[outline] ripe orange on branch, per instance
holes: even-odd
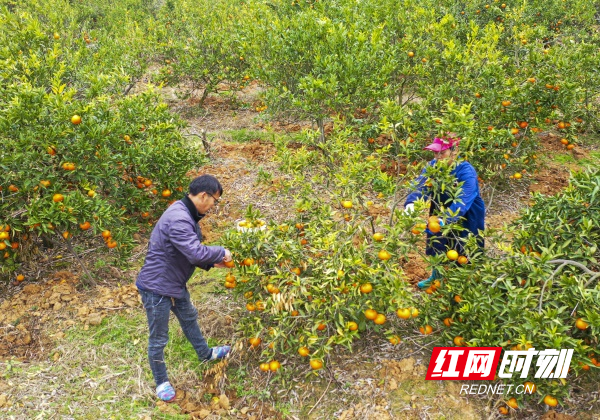
[[[364,313],[366,318],[370,320],[374,320],[377,316],[378,314],[376,310],[372,309],[366,309]]]
[[[388,251],[384,250],[380,250],[378,254],[378,258],[383,261],[389,260],[392,256]]]
[[[399,318],[404,319],[408,319],[411,317],[411,313],[410,309],[406,308],[399,308],[396,313]]]
[[[558,404],[558,400],[554,397],[550,395],[546,395],[543,400],[545,404],[551,407],[556,407]]]
[[[578,318],[576,321],[575,325],[578,329],[582,330],[586,330],[589,326],[590,325],[581,318]]]
[[[433,332],[433,328],[429,325],[427,325],[419,327],[419,332],[420,330],[421,334],[428,335],[432,333]]]
[[[449,250],[446,255],[449,260],[454,261],[458,259],[459,257],[459,255],[457,251],[455,250]]]

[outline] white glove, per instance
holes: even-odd
[[[414,203],[410,203],[405,206],[404,213],[410,213],[414,212]]]

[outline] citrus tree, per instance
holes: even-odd
[[[202,161],[203,156],[186,144],[180,132],[183,122],[170,113],[156,92],[150,90],[135,96],[94,95],[89,99],[73,86],[80,86],[69,71],[68,53],[55,43],[62,38],[40,31],[40,22],[26,13],[18,15],[5,11],[3,25],[14,32],[2,30],[3,44],[0,125],[3,146],[0,152],[0,164],[3,174],[0,184],[0,222],[3,226],[1,272],[3,277],[14,276],[16,269],[34,247],[27,245],[41,235],[48,241],[70,244],[73,238],[102,238],[111,251],[125,254],[132,246],[132,234],[159,214],[176,195],[181,193],[186,182],[186,172]]]
[[[533,196],[534,203],[514,222],[507,232],[512,238],[509,242],[504,235],[490,233],[488,239],[495,246],[485,254],[475,253],[469,257],[471,264],[459,265],[444,255],[440,261],[443,279],[426,298],[422,311],[425,320],[435,328],[440,327],[447,344],[461,346],[500,346],[507,350],[546,349],[574,349],[569,376],[566,380],[533,379],[534,368],[527,379],[515,378],[503,381],[517,385],[528,381],[536,384],[535,396],[523,395],[517,398],[519,403],[527,399],[542,402],[547,395],[562,402],[580,376],[598,372],[600,328],[600,319],[597,309],[600,302],[600,274],[598,244],[600,229],[598,222],[598,191],[600,187],[600,173],[597,168],[574,174],[568,187],[560,197]]]
[[[205,100],[210,93],[216,92],[219,84],[225,82],[234,90],[241,89],[249,83],[250,77],[248,72],[247,43],[244,36],[250,17],[246,12],[246,6],[234,4],[228,1],[187,2],[181,1],[171,7],[161,20],[162,25],[157,40],[159,56],[163,59],[163,65],[159,77],[171,84],[179,84],[185,97],[200,92],[199,106],[203,106]]]

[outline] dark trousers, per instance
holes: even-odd
[[[168,381],[167,369],[164,360],[164,349],[168,341],[169,319],[171,311],[175,314],[185,335],[192,345],[200,360],[208,360],[211,356],[212,352],[202,334],[197,321],[198,315],[197,310],[191,302],[189,293],[186,289],[184,298],[178,299],[160,295],[144,290],[139,290],[147,316],[149,328],[148,357],[152,373],[157,386]]]

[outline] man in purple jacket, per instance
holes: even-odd
[[[149,327],[148,357],[153,376],[157,386],[157,396],[164,401],[172,401],[175,397],[175,390],[169,382],[164,357],[164,349],[168,340],[168,327],[170,311],[175,314],[185,335],[192,345],[200,360],[214,360],[226,357],[230,350],[229,346],[209,348],[198,325],[198,312],[191,302],[186,284],[197,267],[207,270],[213,267],[224,268],[224,263],[232,260],[230,251],[220,246],[207,246],[202,244],[202,234],[197,222],[217,203],[223,191],[222,187],[215,177],[208,175],[203,175],[194,179],[189,186],[189,193],[181,200],[175,202],[164,212],[151,233],[149,247],[145,261],[136,282],[147,316]]]

